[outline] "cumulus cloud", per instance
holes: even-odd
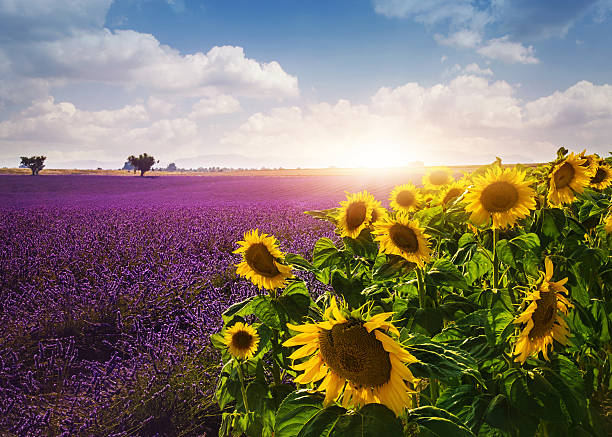
[[[188,117],[191,119],[203,119],[213,115],[225,114],[229,114],[237,112],[241,110],[240,102],[232,96],[228,95],[218,95],[220,96],[208,97],[201,99],[193,105],[192,110]]]
[[[507,63],[535,64],[540,62],[534,55],[534,50],[532,46],[525,47],[520,43],[510,41],[508,34],[500,38],[495,38],[490,40],[483,46],[478,49],[477,52],[487,58],[492,59],[500,60]]]
[[[238,129],[227,134],[222,140],[228,147],[239,148],[244,153],[272,153],[286,160],[279,163],[301,162],[305,165],[371,165],[392,163],[399,165],[418,159],[429,163],[488,162],[500,153],[508,160],[523,162],[548,160],[560,145],[591,150],[605,155],[608,148],[608,133],[612,127],[611,86],[580,82],[566,90],[526,103],[515,96],[516,88],[504,81],[493,81],[474,75],[461,75],[447,83],[426,87],[416,83],[409,83],[399,87],[379,89],[367,104],[355,104],[341,99],[336,104],[323,103],[300,107],[279,107],[265,113],[254,114]]]
[[[223,93],[247,97],[280,99],[299,95],[297,78],[287,73],[276,61],[262,62],[247,57],[242,47],[228,46],[214,47],[206,52],[183,54],[176,49],[161,43],[152,35],[130,30],[110,30],[103,27],[105,17],[112,0],[0,0],[0,68],[2,75],[3,88],[13,88],[12,93],[0,89],[0,97],[13,101],[17,100],[26,101],[30,94],[20,97],[16,95],[21,88],[18,82],[37,81],[41,84],[62,85],[68,81],[97,82],[142,89],[146,92],[168,92],[190,97],[198,97]],[[176,6],[182,2],[171,2]]]

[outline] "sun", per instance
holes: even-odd
[[[295,378],[295,382],[302,385],[319,383],[316,390],[325,392],[324,406],[337,400],[346,408],[354,408],[373,403],[380,403],[387,406],[399,416],[407,408],[412,407],[410,394],[415,392],[411,387],[416,384],[417,380],[407,366],[418,361],[395,340],[389,334],[400,336],[397,328],[388,320],[394,313],[378,314],[368,319],[346,317],[338,307],[334,297],[324,313],[324,321],[320,322],[300,325],[286,325],[291,329],[299,333],[282,344],[286,347],[301,346],[288,357],[294,360],[310,357],[305,361],[292,365],[293,369],[302,373]]]

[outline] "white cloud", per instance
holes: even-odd
[[[438,44],[453,47],[468,49],[472,49],[478,47],[482,39],[482,37],[479,32],[467,29],[463,29],[446,36],[439,34],[435,34],[434,38]]]
[[[220,96],[208,97],[201,99],[193,105],[192,110],[188,117],[191,119],[203,119],[212,115],[225,114],[229,114],[237,112],[241,110],[240,102],[232,96],[228,95],[218,95]]]
[[[284,71],[277,61],[261,62],[247,57],[242,47],[226,46],[212,48],[208,51],[185,54],[172,47],[162,44],[152,35],[129,30],[111,30],[103,28],[105,17],[112,0],[0,0],[0,72],[2,79],[0,86],[0,97],[3,102],[26,102],[46,96],[46,88],[78,82],[96,82],[142,90],[143,93],[172,93],[188,97],[199,97],[218,94],[279,99],[299,96],[298,79]],[[35,83],[40,92],[32,93],[25,85]],[[169,4],[179,7],[182,2],[176,1]]]
[[[612,86],[607,84],[599,86],[587,81],[581,81],[564,91],[557,91],[549,96],[543,97],[525,104],[525,114],[528,125],[536,127],[562,129],[574,129],[579,126],[585,129],[598,127],[603,125],[611,127],[612,123]]]
[[[478,64],[474,63],[470,63],[472,64],[467,65],[463,70],[465,73],[478,75],[487,76],[493,76],[493,72],[490,68],[482,69],[480,68]]]
[[[490,40],[483,46],[478,49],[477,52],[485,57],[498,60],[509,63],[535,64],[540,62],[534,55],[534,50],[532,46],[525,47],[520,42],[513,42],[509,40],[509,36],[506,35],[500,38],[495,38]]]
[[[162,44],[153,36],[129,30],[118,30],[114,32],[105,29],[93,31],[81,32],[73,36],[51,41],[45,41],[11,47],[9,54],[16,72],[26,77],[60,80],[64,79],[94,81],[138,87],[148,87],[158,91],[172,92],[195,96],[223,92],[253,97],[290,97],[299,95],[297,78],[286,73],[277,62],[262,63],[246,57],[243,48],[230,46],[214,47],[206,53],[199,52],[185,55],[170,47]]]
[[[449,22],[455,26],[463,26],[468,25],[470,28],[479,29],[483,27],[491,20],[489,13],[475,8],[471,0],[432,0],[428,1],[412,0],[373,0],[375,12],[388,17],[405,18],[412,18],[416,21],[430,26],[442,22]]]
[[[488,163],[498,154],[507,161],[522,162],[549,160],[560,145],[591,150],[605,155],[609,147],[608,139],[612,124],[612,85],[597,86],[587,82],[581,82],[566,90],[526,103],[515,97],[515,87],[503,81],[492,81],[473,75],[462,75],[445,84],[424,87],[416,83],[409,83],[399,87],[379,89],[368,104],[357,105],[343,99],[334,104],[323,103],[301,107],[293,106],[276,108],[268,112],[253,114],[239,129],[227,133],[222,142],[230,149],[253,155],[267,153],[277,157],[276,165],[353,165],[401,165],[417,159],[432,163]],[[465,68],[482,71],[475,63]]]

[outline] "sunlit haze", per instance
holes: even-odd
[[[129,154],[152,153],[162,167],[172,162],[183,168],[210,167],[394,167],[423,163],[428,166],[490,163],[498,155],[506,162],[547,162],[561,145],[576,151],[586,149],[607,157],[612,129],[612,54],[610,50],[612,1],[477,1],[355,0],[348,1],[87,0],[0,0],[0,166],[17,167],[20,156],[47,155],[47,168],[121,168]]]

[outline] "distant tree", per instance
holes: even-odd
[[[167,166],[166,171],[177,171],[177,168],[175,163],[171,163]]]
[[[128,162],[136,169],[140,171],[140,177],[144,176],[144,173],[150,170],[151,168],[156,162],[154,156],[149,156],[146,152],[136,157],[132,155],[127,158]]]
[[[33,156],[31,157],[21,157],[21,165],[28,167],[32,171],[32,175],[35,176],[45,167],[44,162],[47,158],[44,156]]]

